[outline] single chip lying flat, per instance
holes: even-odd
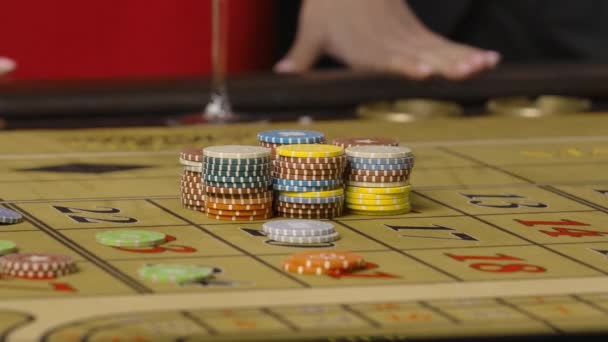
[[[315,268],[320,267],[326,270],[338,270],[347,271],[359,268],[365,266],[365,261],[363,257],[357,254],[350,252],[345,252],[329,250],[324,251],[314,251],[298,253],[291,256],[286,260],[286,264],[289,263],[291,267],[298,266],[303,266],[307,268]]]
[[[23,221],[23,216],[20,214],[12,210],[6,208],[0,207],[0,224],[15,224],[19,223]]]
[[[17,246],[15,242],[7,240],[0,240],[0,255],[4,255],[8,254],[13,253],[17,250]]]
[[[168,283],[181,284],[191,282],[201,281],[210,278],[214,273],[213,267],[190,265],[164,264],[157,264],[155,265],[145,265],[139,269],[139,275],[144,280],[156,283]]]
[[[160,232],[143,230],[111,230],[102,232],[96,234],[96,241],[101,244],[114,247],[147,247],[159,245],[166,242],[166,235]]]

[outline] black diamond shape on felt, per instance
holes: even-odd
[[[44,172],[67,173],[76,173],[99,174],[140,169],[145,168],[149,168],[150,166],[119,164],[102,164],[71,163],[67,164],[32,168],[20,169],[17,171],[36,172]]]

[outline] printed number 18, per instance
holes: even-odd
[[[520,272],[539,273],[546,272],[545,268],[535,265],[520,263],[509,263],[505,264],[503,263],[481,262],[470,263],[469,267],[484,272],[507,273]],[[523,259],[503,254],[498,254],[494,256],[479,256],[457,255],[446,253],[447,256],[455,260],[460,261],[476,260],[483,261],[523,261]]]

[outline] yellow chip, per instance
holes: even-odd
[[[352,204],[348,203],[345,204],[346,208],[359,211],[372,211],[376,212],[380,211],[384,212],[385,211],[397,211],[401,210],[410,209],[410,205],[409,203],[389,205],[362,205]]]
[[[388,216],[405,214],[410,212],[410,208],[394,211],[379,211],[375,212],[373,211],[369,211],[349,210],[350,215],[351,214],[367,216]]]
[[[291,145],[284,145],[277,147],[275,151],[278,155],[287,157],[306,158],[312,158],[335,157],[340,156],[344,154],[344,148],[339,146],[324,144],[295,144]]]
[[[404,185],[406,186],[388,187],[367,187],[347,186],[346,189],[347,192],[361,193],[378,194],[393,194],[411,192],[411,185]]]
[[[362,193],[346,191],[344,196],[348,199],[354,199],[377,200],[389,200],[396,199],[409,198],[410,190],[402,193],[384,194],[366,193]]]
[[[409,199],[406,197],[391,199],[382,200],[376,199],[363,199],[349,198],[347,197],[345,201],[347,207],[350,207],[352,205],[376,206],[398,205],[405,204],[409,204]]]
[[[340,188],[338,189],[325,191],[309,192],[293,192],[281,191],[279,194],[282,196],[294,197],[309,198],[324,198],[331,197],[340,196],[344,195],[344,189]]]

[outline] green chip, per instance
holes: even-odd
[[[189,282],[195,282],[204,280],[210,278],[214,273],[214,269],[210,267],[191,265],[161,264],[157,264],[155,265],[145,265],[139,269],[139,275],[144,280],[159,283],[172,283],[181,284]]]
[[[13,241],[5,240],[0,240],[0,255],[4,255],[8,254],[13,253],[17,250],[17,245]]]
[[[162,244],[166,242],[166,234],[154,231],[138,230],[112,230],[101,232],[96,234],[96,241],[101,244],[114,247],[148,247]]]

